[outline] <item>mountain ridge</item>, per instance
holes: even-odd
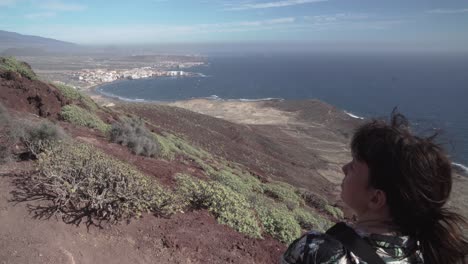
[[[69,42],[39,36],[31,35],[26,35],[10,31],[0,30],[0,53],[3,53],[5,55],[33,55],[52,53],[64,52],[78,49],[79,45]]]

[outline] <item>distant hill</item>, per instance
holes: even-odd
[[[3,55],[39,55],[53,53],[60,53],[74,51],[78,50],[80,46],[76,44],[69,42],[62,41],[54,39],[41,37],[40,36],[24,35],[18,33],[0,30],[0,53]]]

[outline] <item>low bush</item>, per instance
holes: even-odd
[[[214,172],[212,175],[213,179],[217,181],[223,185],[226,186],[230,188],[234,191],[244,196],[244,197],[248,197],[254,190],[255,192],[255,185],[250,182],[246,181],[246,179],[240,175],[235,175],[229,171],[225,170],[222,170],[218,172]]]
[[[111,141],[128,147],[134,153],[138,155],[146,156],[151,157],[157,156],[161,153],[161,148],[157,140],[153,134],[145,126],[143,120],[135,118],[126,118],[118,122],[113,123],[110,132],[110,137]]]
[[[195,209],[206,208],[214,214],[218,222],[229,226],[240,232],[252,237],[261,237],[261,231],[259,227],[253,211],[244,197],[224,186],[216,182],[206,182],[190,176],[182,175],[178,175],[177,179],[178,183],[177,192],[184,205]]]
[[[263,227],[265,231],[282,242],[285,243],[289,243],[298,237],[299,237],[301,231],[301,227],[286,206],[277,203],[267,198],[263,199],[259,198],[255,204],[255,208],[260,219]]]
[[[9,71],[16,72],[27,78],[31,80],[36,80],[38,79],[36,75],[30,67],[30,66],[23,62],[18,61],[13,57],[0,57],[0,69],[2,69],[6,71]]]
[[[315,216],[310,212],[308,211],[303,208],[296,208],[293,212],[294,217],[299,224],[302,228],[307,230],[316,229],[320,226],[319,225],[317,221],[317,216]]]
[[[292,210],[304,204],[304,200],[296,193],[296,189],[292,186],[286,183],[282,182],[273,182],[269,183],[263,184],[265,194],[277,200],[286,204],[290,210]]]
[[[110,130],[111,126],[105,123],[96,115],[78,106],[74,105],[67,105],[62,107],[61,116],[64,120],[76,125],[83,126],[99,130],[104,133],[106,133]]]
[[[23,194],[33,199],[36,198],[50,201],[49,205],[36,208],[36,214],[62,215],[64,222],[79,224],[83,218],[87,218],[87,224],[95,224],[104,221],[114,223],[120,220],[138,216],[143,212],[152,212],[163,215],[173,212],[174,197],[172,194],[131,167],[118,161],[90,146],[83,144],[60,144],[53,149],[40,155],[38,173],[32,176],[24,182]]]
[[[58,126],[50,122],[45,120],[40,122],[32,122],[28,120],[18,120],[13,123],[13,127],[10,133],[14,143],[19,142],[26,147],[32,158],[37,158],[39,154],[47,150],[52,148],[53,146],[66,138],[65,132]]]
[[[170,160],[174,159],[175,155],[177,152],[177,148],[174,143],[167,134],[163,135],[154,134],[155,137],[157,141],[160,146],[160,156],[166,159]]]
[[[301,190],[300,193],[301,196],[307,205],[311,207],[315,208],[319,210],[325,210],[325,208],[328,204],[327,200],[321,196],[315,193],[311,192],[307,190]]]
[[[199,148],[194,146],[182,138],[172,134],[165,133],[161,135],[155,134],[156,138],[159,143],[161,147],[161,156],[170,160],[174,158],[176,154],[185,156],[193,160],[201,165],[205,165],[206,164],[202,161],[207,158],[211,158],[211,154]]]
[[[96,111],[98,108],[97,104],[88,96],[83,94],[74,88],[61,83],[53,83],[54,86],[60,90],[64,97],[68,98],[67,99],[76,101],[81,102],[86,109],[92,111]]]
[[[337,219],[343,219],[344,217],[344,215],[341,209],[340,208],[329,205],[326,205],[325,208],[325,210],[328,214]]]

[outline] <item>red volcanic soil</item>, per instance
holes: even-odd
[[[16,204],[9,202],[12,198],[11,191],[15,189],[13,182],[16,177],[25,177],[32,168],[31,162],[23,162],[6,164],[0,168],[0,233],[0,259],[5,263],[137,263],[277,263],[281,254],[285,249],[285,245],[269,237],[262,240],[248,238],[226,226],[218,224],[212,215],[206,211],[196,211],[176,214],[169,218],[159,218],[146,214],[143,218],[134,220],[128,224],[117,225],[100,229],[93,227],[87,228],[83,225],[78,226],[68,225],[56,219],[34,219],[25,203]]]
[[[20,111],[28,112],[43,117],[53,118],[56,119],[61,110],[61,107],[67,103],[67,99],[65,99],[58,89],[51,85],[38,81],[28,79],[15,72],[9,72],[0,70],[0,101],[5,106]]]

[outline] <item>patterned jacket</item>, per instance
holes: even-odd
[[[349,251],[337,240],[327,234],[311,231],[293,242],[281,258],[281,264],[360,264],[368,264]],[[424,263],[421,254],[417,251],[408,257],[404,257],[410,249],[415,247],[415,241],[405,236],[395,236],[375,234],[358,233],[362,237],[376,249],[376,253],[388,264],[420,264]],[[309,252],[309,263],[303,263],[304,250],[308,233],[312,236],[311,242],[308,246],[310,247]]]

